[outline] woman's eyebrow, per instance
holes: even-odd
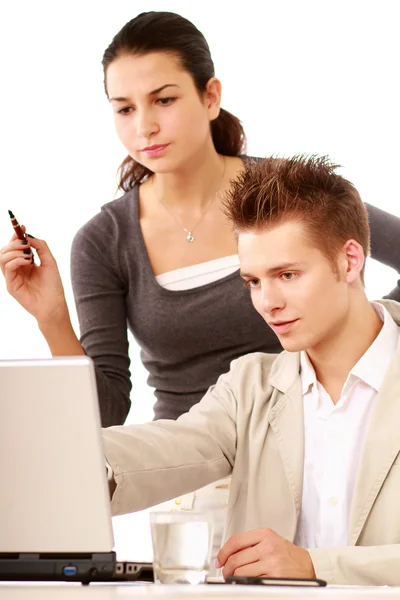
[[[168,87],[180,87],[176,84],[166,84],[156,89],[149,92],[149,96],[157,95],[159,93]],[[114,101],[115,102],[125,102],[129,101],[129,98],[125,97],[112,97],[111,99],[110,97],[110,102]]]

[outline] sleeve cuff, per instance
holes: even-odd
[[[321,579],[326,581],[330,584],[335,584],[336,582],[332,563],[330,555],[329,550],[325,548],[311,548],[313,549],[308,549],[313,565],[316,576],[316,578]]]

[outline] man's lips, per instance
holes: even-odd
[[[268,322],[268,325],[277,333],[284,333],[290,329],[299,319],[293,319],[295,320],[287,321],[272,321]]]

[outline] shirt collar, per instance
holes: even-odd
[[[310,360],[306,351],[300,351],[300,367],[302,390],[303,396],[310,390],[310,386],[315,386],[317,382],[316,377],[315,371]]]
[[[395,354],[399,343],[400,333],[400,328],[396,323],[386,308],[382,304],[375,302],[371,302],[374,309],[383,322],[383,326],[375,340],[356,364],[351,371],[346,381],[349,381],[351,374],[373,388],[378,392],[386,373]],[[309,390],[311,386],[315,386],[317,382],[315,372],[307,353],[301,350],[300,357],[302,392],[304,396]]]
[[[376,302],[372,302],[372,305],[378,315],[383,322],[383,327],[374,341],[368,349],[352,369],[350,373],[373,388],[378,392],[387,371],[396,353],[399,340],[400,329],[386,308],[382,305]]]

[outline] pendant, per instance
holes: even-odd
[[[191,243],[195,241],[195,239],[191,232],[189,231],[187,236],[186,239],[189,243]]]

